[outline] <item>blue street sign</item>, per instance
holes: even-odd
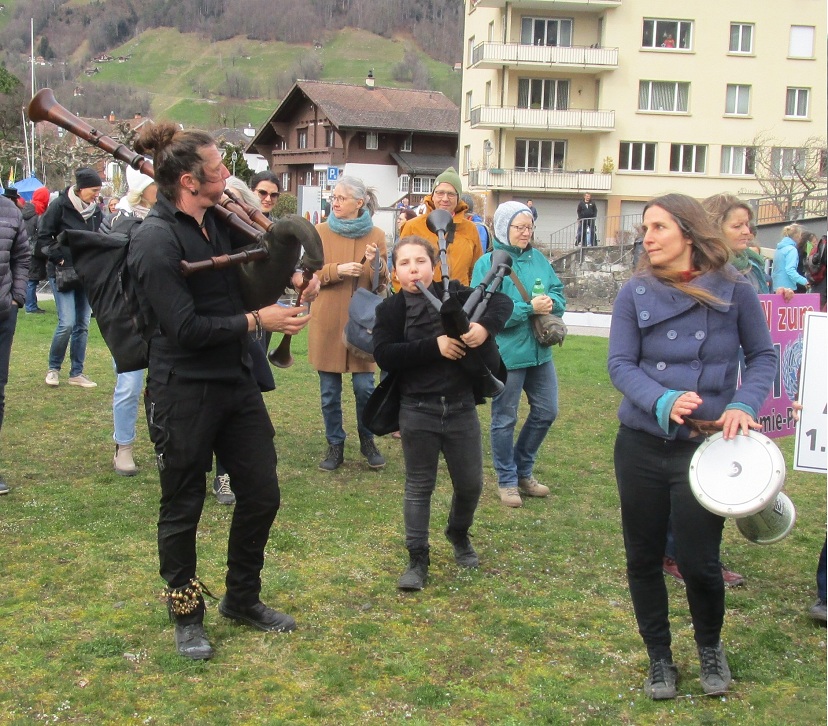
[[[329,166],[327,169],[327,182],[337,182],[339,175],[339,170],[337,167]]]

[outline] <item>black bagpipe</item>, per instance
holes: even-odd
[[[443,210],[435,210],[427,217],[427,227],[437,236],[443,289],[441,301],[420,280],[415,283],[431,306],[440,314],[442,326],[448,336],[457,340],[470,329],[470,323],[479,321],[485,312],[491,297],[498,289],[511,270],[511,256],[505,250],[496,250],[491,254],[492,267],[480,283],[476,286],[463,305],[449,290],[449,270],[447,256],[446,230],[452,221],[452,214]],[[480,348],[467,348],[466,353],[459,362],[472,379],[480,385],[480,391],[483,397],[496,397],[504,390],[505,370],[494,338],[490,336]]]

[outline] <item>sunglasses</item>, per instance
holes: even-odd
[[[280,195],[280,192],[268,192],[262,189],[257,189],[256,192],[262,200],[269,198],[274,201],[278,199]]]

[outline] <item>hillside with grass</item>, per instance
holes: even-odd
[[[413,83],[394,79],[405,56],[416,57],[428,73],[430,87],[443,92],[457,102],[460,90],[460,74],[453,71],[452,67],[428,57],[403,38],[386,39],[359,29],[344,29],[333,34],[317,47],[273,41],[255,41],[242,37],[209,43],[196,33],[181,33],[171,28],[157,28],[146,31],[109,53],[114,58],[129,58],[125,62],[111,61],[93,64],[100,72],[82,81],[84,87],[112,84],[149,94],[151,117],[202,127],[261,125],[273,111],[295,78],[313,77],[320,80],[361,83],[372,68],[378,85],[413,87]]]

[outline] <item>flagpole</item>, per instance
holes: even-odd
[[[30,18],[30,35],[31,41],[30,45],[31,57],[31,92],[33,98],[37,90],[35,79],[35,67],[34,44],[33,18]],[[31,136],[31,160],[29,164],[29,176],[35,176],[34,170],[35,156],[35,129],[34,122],[30,122]],[[27,160],[29,157],[29,148],[27,144]]]

